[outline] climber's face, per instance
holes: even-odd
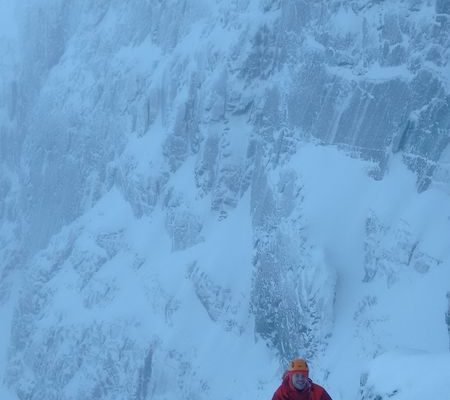
[[[292,383],[295,388],[299,390],[304,390],[307,385],[308,381],[307,377],[304,374],[300,373],[295,373],[293,374],[292,375]]]

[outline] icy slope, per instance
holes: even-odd
[[[9,361],[7,381],[21,397],[44,398],[61,393],[67,398],[162,398],[214,396],[225,399],[243,395],[267,399],[278,383],[279,365],[274,355],[254,333],[255,316],[250,312],[253,262],[250,198],[247,194],[225,220],[206,217],[201,243],[173,252],[173,237],[165,226],[167,219],[164,205],[159,203],[150,217],[135,218],[128,203],[117,189],[112,189],[95,207],[56,236],[46,250],[31,261],[12,332],[14,352]],[[439,242],[438,230],[448,231],[450,211],[447,195],[434,189],[417,195],[413,174],[394,161],[385,181],[376,182],[366,174],[372,166],[350,158],[333,149],[307,146],[301,149],[288,168],[302,176],[304,234],[317,250],[305,249],[298,271],[289,269],[280,284],[289,289],[299,303],[292,310],[302,315],[306,302],[328,304],[334,314],[324,317],[316,312],[300,338],[306,344],[291,350],[311,355],[313,377],[325,385],[336,399],[358,398],[360,376],[367,370],[367,362],[378,354],[404,348],[420,349],[425,352],[448,353],[448,337],[444,319],[449,278],[449,257],[445,237]],[[385,244],[374,246],[369,228],[376,214],[380,220],[397,213]],[[173,183],[189,194],[195,184],[192,173],[187,169],[178,173]],[[385,252],[380,269],[368,279],[374,248]],[[333,325],[325,352],[319,345],[320,329]],[[205,213],[203,199],[192,199],[191,212]],[[337,274],[335,305],[325,295]],[[296,336],[291,327],[287,327],[287,343],[294,347]],[[281,305],[288,310],[291,293],[285,290]],[[421,243],[411,256],[410,251],[418,235],[422,236]],[[308,254],[315,263],[301,267]],[[311,269],[311,265],[325,265],[325,271]],[[431,355],[427,363],[431,371],[435,357]]]
[[[445,399],[449,397],[450,389],[450,358],[448,354],[434,354],[428,355],[421,353],[407,352],[402,353],[397,352],[384,355],[379,357],[372,362],[363,378],[363,383],[362,400],[393,398],[397,400],[418,399],[426,397],[441,398]]]
[[[2,64],[0,160],[0,301],[1,307],[0,378],[10,398],[31,399],[142,399],[271,397],[287,358],[301,354],[311,359],[312,374],[337,399],[358,399],[360,379],[373,357],[405,347],[446,354],[449,348],[446,318],[449,283],[449,63],[449,12],[445,1],[346,2],[270,1],[75,1],[41,0],[17,2],[17,33],[8,30],[1,47],[9,62]],[[367,396],[393,394],[369,370]],[[440,364],[432,354],[427,362]]]

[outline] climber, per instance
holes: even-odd
[[[324,388],[317,384],[313,383],[309,376],[309,369],[305,359],[295,359],[290,362],[288,370],[284,373],[282,383],[274,394],[272,400],[332,400],[331,398]]]

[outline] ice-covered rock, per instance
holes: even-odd
[[[449,77],[450,13],[446,1],[405,0],[394,2],[371,1],[243,0],[98,1],[20,0],[0,4],[0,266],[0,382],[8,395],[23,399],[84,398],[108,399],[235,398],[237,394],[266,399],[271,393],[276,369],[291,356],[306,355],[329,382],[334,399],[349,398],[354,382],[345,390],[342,369],[335,368],[340,349],[347,348],[352,362],[396,347],[416,317],[403,309],[408,301],[418,307],[424,304],[417,294],[426,291],[429,311],[418,316],[433,329],[418,329],[410,345],[440,351],[444,341],[448,262],[450,95]],[[411,172],[395,169],[401,160]],[[358,363],[348,376],[359,376]]]

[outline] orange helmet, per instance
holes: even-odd
[[[302,372],[306,373],[307,376],[309,372],[309,370],[308,366],[305,360],[300,358],[298,358],[293,360],[292,360],[289,365],[288,371],[295,371]]]

